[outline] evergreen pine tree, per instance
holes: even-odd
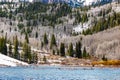
[[[20,57],[18,50],[18,40],[16,35],[14,42],[14,58],[19,59]]]
[[[53,48],[52,52],[54,56],[55,54],[55,50]]]
[[[3,41],[1,37],[0,39],[0,52],[2,52],[3,45]]]
[[[48,41],[46,33],[44,35],[44,45],[47,45],[48,43]]]
[[[4,39],[3,37],[4,42],[3,40],[3,48],[2,53],[6,55],[7,55],[7,44],[6,46],[7,42],[7,33]]]
[[[65,48],[64,43],[61,43],[60,48],[60,56],[64,57],[65,55]]]
[[[13,57],[12,48],[11,42],[9,45],[9,56],[12,57]]]
[[[28,59],[28,54],[27,56],[28,52],[28,46],[26,40],[23,45],[23,49],[24,57],[24,61],[26,61],[27,63]]]
[[[50,46],[50,50],[53,46],[56,46],[56,40],[54,34],[53,34],[51,38]]]
[[[86,49],[84,46],[83,53],[83,58],[87,58],[87,54]]]
[[[107,61],[107,59],[104,54],[102,58],[103,61]]]
[[[73,53],[74,49],[73,51],[73,45],[74,44],[70,43],[68,53],[69,51],[69,56],[73,57],[74,54]]]
[[[76,57],[78,58],[82,58],[82,54],[81,47],[82,46],[80,41],[76,43]]]
[[[29,42],[29,40],[28,35],[29,34],[25,33],[25,39],[28,44]]]
[[[28,44],[28,63],[31,63],[32,56],[31,53],[31,48]]]
[[[2,53],[6,55],[7,55],[7,46],[4,42],[4,48]]]
[[[38,58],[37,54],[36,53],[32,53],[31,56],[31,63],[37,64]]]
[[[57,55],[59,55],[59,49],[57,49]]]
[[[38,32],[36,32],[35,37],[38,38]]]
[[[7,55],[7,47],[6,42],[6,38],[2,37],[0,39],[0,52],[5,55]]]
[[[4,40],[5,38],[5,43],[7,43],[7,34],[6,32],[5,36]]]
[[[25,43],[24,41],[23,47],[24,57],[24,61],[28,62],[29,63],[30,63],[32,58],[31,53],[31,48],[26,41]]]

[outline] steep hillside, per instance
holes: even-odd
[[[120,59],[120,49],[119,51],[120,45],[120,35],[119,37],[120,33],[119,34],[120,30],[120,27],[116,27],[116,28],[105,30],[107,31],[99,32],[99,33],[87,36],[84,38],[83,39],[83,44],[87,47],[89,52],[94,55],[94,54],[98,56],[101,56],[101,58],[104,54],[107,58],[114,59]]]
[[[100,57],[102,58],[104,54],[108,59],[120,59],[120,35],[119,37],[120,33],[120,26],[118,26],[118,27],[110,29],[100,32],[96,34],[84,36],[78,35],[80,36],[70,37],[66,39],[62,39],[61,41],[63,42],[67,42],[65,43],[68,44],[72,42],[74,44],[82,38],[82,43],[83,47],[86,47],[87,48],[87,52],[88,52],[94,56]]]

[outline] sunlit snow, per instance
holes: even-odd
[[[0,54],[0,65],[7,66],[13,66],[24,65],[28,65],[28,64],[18,60],[12,58],[4,55],[2,54]]]

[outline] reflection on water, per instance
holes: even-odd
[[[0,68],[0,80],[120,80],[120,68],[93,68],[83,67],[85,68],[81,67],[61,67],[55,66],[57,67],[53,66],[32,66],[28,67],[8,67]]]

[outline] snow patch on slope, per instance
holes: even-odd
[[[6,56],[2,54],[0,54],[0,65],[7,66],[12,66],[13,67],[21,65],[28,66],[28,64],[24,62],[20,61],[10,57]]]
[[[105,4],[116,1],[114,0],[66,0],[68,1],[64,1],[66,2],[72,6],[75,7],[82,6],[86,6],[100,4]]]
[[[91,5],[93,4],[91,3],[97,3],[98,0],[86,0],[84,3],[84,5],[88,5],[86,6]]]
[[[90,19],[89,21],[82,24],[81,22],[80,24],[73,28],[73,32],[78,33],[82,33],[84,29],[85,30],[86,30],[91,27],[92,21]]]
[[[82,24],[80,24],[74,28],[73,27],[73,31],[75,31],[77,33],[82,32],[84,30],[88,29],[88,24],[86,23]]]

